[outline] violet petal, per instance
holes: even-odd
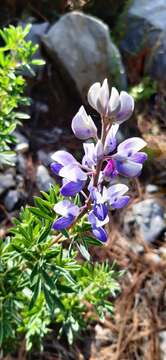
[[[132,114],[134,109],[134,101],[133,97],[128,94],[127,92],[123,91],[120,94],[120,102],[121,104],[119,112],[116,115],[116,122],[118,122],[120,124],[127,120]]]
[[[120,144],[119,145],[117,149],[117,152],[127,157],[129,157],[133,155],[146,146],[147,144],[142,138],[136,137],[131,138],[127,139]]]
[[[97,136],[97,129],[91,117],[87,115],[87,114],[83,106],[82,105],[78,112],[75,116],[72,121],[72,129],[76,137],[77,137],[82,140],[92,138]]]
[[[111,203],[111,207],[114,209],[119,209],[127,205],[130,199],[130,197],[126,195],[127,196],[122,196],[118,199],[113,199],[115,200]]]
[[[108,105],[108,116],[110,116],[117,112],[119,109],[120,111],[120,98],[118,90],[114,87],[112,87],[110,99]]]
[[[78,163],[76,159],[68,152],[63,150],[58,150],[60,151],[57,151],[53,154],[52,154],[51,158],[56,162],[64,166],[72,163],[72,164],[76,164]]]
[[[129,189],[127,185],[123,184],[122,184],[118,183],[120,184],[115,184],[110,186],[107,190],[107,192],[108,200],[116,197],[117,198],[118,198],[125,194]]]
[[[97,100],[99,95],[100,89],[101,86],[99,82],[97,82],[93,84],[90,88],[88,92],[88,101],[92,108],[95,108],[93,109],[97,110]]]
[[[59,171],[61,170],[63,166],[61,164],[54,162],[55,163],[51,163],[50,167],[52,172],[56,175],[59,175]]]
[[[107,155],[110,153],[115,150],[117,143],[116,138],[116,134],[119,128],[119,124],[113,124],[110,129],[106,137],[104,148],[104,154]]]
[[[108,106],[109,96],[109,91],[108,82],[106,78],[103,82],[103,83],[100,89],[97,101],[97,109],[100,114],[106,115]]]
[[[54,221],[54,222],[52,226],[54,230],[62,230],[66,228],[71,225],[74,219],[74,217],[73,216],[70,216],[66,217],[62,217]]]
[[[95,215],[100,221],[104,221],[106,217],[108,214],[108,208],[106,204],[95,204],[93,207],[93,211]]]
[[[92,230],[92,232],[96,238],[102,242],[106,242],[108,238],[108,236],[105,230],[106,229],[101,228],[103,227],[100,227],[96,228],[98,227],[93,227]]]
[[[66,183],[61,187],[60,193],[64,196],[74,196],[81,191],[84,186],[85,182],[83,181],[79,181],[75,182],[71,181]]]
[[[70,165],[65,166],[60,170],[59,174],[60,176],[65,178],[71,181],[77,182],[77,180],[86,181],[87,177],[87,175],[86,173],[82,171],[80,167],[76,165],[68,164]]]
[[[135,162],[138,163],[143,164],[144,162],[145,161],[146,161],[148,157],[146,153],[142,152],[139,152],[135,154],[130,157],[130,160]]]
[[[120,174],[129,177],[134,177],[139,175],[142,169],[142,164],[141,164],[128,160],[121,162],[120,161],[116,161],[116,168],[119,173]]]
[[[55,203],[54,210],[56,213],[65,217],[69,217],[67,216],[72,215],[74,217],[78,215],[80,210],[79,211],[79,207],[74,204],[70,201],[65,199],[61,201],[56,204]]]

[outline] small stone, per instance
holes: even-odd
[[[124,221],[124,230],[127,236],[133,237],[133,239],[138,231],[143,240],[148,243],[151,243],[159,239],[166,229],[166,225],[164,217],[164,208],[160,204],[155,198],[149,198],[145,200],[138,203],[134,204],[130,210],[126,213]]]
[[[22,134],[17,131],[16,132],[15,130],[14,135],[17,141],[17,143],[15,147],[15,151],[18,153],[24,153],[28,151],[29,149],[29,142],[27,138]]]
[[[27,166],[26,159],[22,154],[18,154],[17,157],[16,165],[17,169],[17,170],[20,174],[25,175],[27,170]]]
[[[44,166],[48,167],[51,163],[53,160],[52,161],[51,156],[52,152],[51,154],[49,153],[44,152],[46,151],[40,150],[37,152],[38,158],[38,159]]]
[[[54,184],[54,182],[51,176],[50,176],[48,171],[46,167],[42,165],[39,165],[37,168],[36,178],[36,182],[37,188],[41,191],[45,191],[45,192],[49,191],[50,185]]]
[[[8,173],[3,173],[5,174],[0,174],[0,195],[1,195],[7,190],[15,186],[15,181],[13,175],[14,174]]]
[[[15,146],[15,151],[18,153],[24,153],[28,151],[29,149],[29,144],[25,142],[18,144]]]
[[[159,187],[156,185],[152,184],[148,184],[146,187],[146,192],[150,194],[151,194],[155,193],[159,191]]]
[[[23,195],[23,193],[18,191],[19,190],[10,190],[5,197],[4,202],[5,208],[9,211],[11,211],[15,209],[20,206],[24,198]]]
[[[18,188],[19,186],[19,189],[22,189],[24,186],[24,177],[22,175],[18,174],[16,176],[16,184]]]
[[[160,331],[159,335],[160,343],[161,356],[161,360],[166,360],[166,331]]]

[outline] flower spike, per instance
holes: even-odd
[[[146,153],[141,151],[147,144],[143,139],[136,137],[130,138],[117,145],[117,133],[120,125],[132,115],[134,108],[134,100],[127,92],[123,91],[120,92],[113,86],[110,92],[107,79],[105,79],[102,84],[98,82],[91,86],[88,93],[88,102],[101,116],[101,138],[97,136],[97,129],[92,119],[86,112],[82,105],[72,121],[72,129],[76,137],[82,140],[89,140],[83,143],[84,155],[80,164],[71,154],[66,151],[56,151],[52,156],[53,162],[51,165],[51,169],[55,174],[62,178],[62,185],[60,192],[64,199],[55,205],[54,210],[60,217],[53,222],[53,229],[60,231],[66,228],[70,228],[74,224],[86,213],[91,226],[92,234],[100,241],[105,243],[109,237],[104,227],[109,223],[109,215],[110,211],[122,208],[128,204],[130,199],[127,193],[129,189],[125,184],[116,181],[118,175],[126,176],[131,178],[139,175],[142,169],[144,161],[147,159]],[[85,203],[76,206],[71,200],[77,193],[81,193],[80,200]],[[70,200],[65,198],[70,197]]]

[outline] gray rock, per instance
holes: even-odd
[[[16,181],[17,189],[23,189],[24,187],[24,177],[22,175],[18,174],[16,176]]]
[[[156,185],[152,184],[148,184],[146,187],[146,192],[150,194],[151,194],[155,193],[159,191],[159,187]]]
[[[41,161],[42,164],[47,167],[52,163],[50,162],[54,162],[53,161],[51,158],[52,153],[46,153],[45,151],[41,150],[40,149],[37,153],[38,157],[38,160]]]
[[[20,206],[22,202],[25,197],[23,193],[17,190],[9,190],[9,191],[5,197],[4,202],[5,208],[9,211],[11,211],[15,209],[18,205]]]
[[[27,171],[27,163],[26,159],[22,154],[18,154],[17,157],[16,166],[17,170],[20,174],[25,175]]]
[[[166,0],[156,0],[152,2],[151,0],[133,0],[127,11],[122,18],[121,21],[124,25],[123,34],[123,39],[120,46],[126,58],[126,61],[133,66],[135,63],[135,67],[134,71],[138,72],[138,77],[143,70],[145,74],[151,75],[152,78],[165,82],[166,80]],[[137,59],[138,61],[138,67],[137,64]]]
[[[3,173],[5,174],[0,174],[0,196],[7,190],[15,186],[15,181],[12,173]]]
[[[166,360],[166,331],[160,331],[159,334],[160,346],[161,356],[161,360]]]
[[[48,171],[46,167],[42,165],[40,165],[37,167],[36,178],[36,184],[39,190],[47,192],[49,189],[51,184],[54,184],[54,182],[51,176],[50,176]]]
[[[13,134],[15,137],[17,141],[17,143],[15,147],[15,151],[18,153],[24,153],[28,151],[29,149],[29,142],[27,138],[22,134],[16,131]]]
[[[156,199],[147,199],[145,200],[133,205],[133,216],[142,236],[147,243],[150,243],[158,239],[159,235],[160,237],[166,228],[166,224],[164,218],[164,210],[162,206],[158,203]]]
[[[102,81],[107,77],[115,85],[121,89],[126,87],[126,77],[120,54],[115,45],[113,44],[108,26],[98,19],[80,12],[75,11],[62,16],[59,21],[52,26],[46,35],[43,36],[43,43],[64,78],[68,83],[69,89],[74,85],[83,99],[85,99],[88,89],[95,81]]]

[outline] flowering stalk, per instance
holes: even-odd
[[[91,225],[93,235],[99,240],[103,242],[107,241],[108,236],[104,227],[109,221],[109,214],[110,210],[118,209],[123,207],[128,204],[130,197],[126,194],[128,187],[124,184],[118,183],[117,179],[119,175],[132,178],[140,175],[144,161],[147,159],[146,153],[139,151],[146,146],[146,142],[142,139],[137,137],[130,138],[117,145],[117,141],[116,137],[120,125],[132,115],[134,108],[134,100],[130,95],[123,91],[119,94],[117,90],[113,87],[110,94],[107,79],[105,79],[102,85],[100,83],[96,83],[91,86],[88,93],[88,103],[100,114],[102,128],[100,137],[98,137],[98,131],[91,117],[86,112],[82,105],[72,121],[72,130],[77,138],[89,141],[83,143],[84,155],[81,164],[69,153],[65,151],[57,151],[52,156],[53,161],[51,168],[54,174],[59,175],[62,179],[62,185],[60,192],[65,198],[54,206],[54,211],[62,217],[55,220],[53,224],[53,229],[59,231],[66,229],[70,229],[83,215],[87,214],[88,220]],[[85,203],[80,207],[74,204],[70,199],[80,192],[81,194],[86,186],[88,193],[85,198]]]

